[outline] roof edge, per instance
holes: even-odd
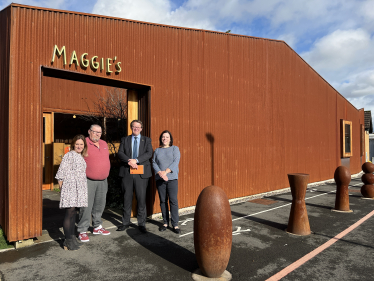
[[[281,41],[290,49],[311,69],[322,79],[327,83],[327,85],[331,87],[335,92],[343,98],[352,106],[358,111],[362,110],[365,108],[358,109],[345,97],[338,91],[324,78],[308,63],[294,50],[286,43],[287,42]]]
[[[15,3],[11,3],[11,4],[7,6],[24,8],[40,10],[58,12],[63,13],[80,15],[94,17],[110,19],[139,23],[152,25],[157,26],[169,27],[179,29],[199,31],[206,32],[215,33],[229,36],[233,36],[251,38],[277,42],[286,43],[282,40],[272,39],[238,34],[229,33],[218,31],[201,29],[170,25],[157,23],[148,22],[136,20],[117,17],[108,16],[96,14],[79,12],[73,11],[64,10],[49,8],[34,6],[27,5]]]
[[[22,8],[33,9],[63,13],[73,14],[87,16],[102,18],[118,20],[132,22],[157,26],[169,27],[177,29],[190,30],[214,33],[230,36],[259,39],[267,41],[272,41],[282,43],[286,45],[293,52],[311,69],[324,81],[339,95],[343,98],[352,106],[358,111],[360,111],[353,104],[338,91],[327,81],[311,66],[293,49],[288,45],[285,41],[281,40],[265,38],[252,36],[238,34],[228,33],[217,31],[200,29],[184,27],[163,24],[147,22],[135,20],[116,17],[99,15],[98,14],[94,14],[79,12],[64,10],[55,9],[35,6],[20,4],[16,3],[12,3],[3,9],[4,10],[9,7],[18,7]]]

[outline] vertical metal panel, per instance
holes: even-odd
[[[17,239],[34,236],[41,231],[41,177],[22,177],[22,175],[39,175],[41,170],[41,120],[42,104],[40,96],[40,65],[103,77],[152,86],[150,102],[152,147],[157,148],[159,134],[166,129],[170,130],[181,151],[179,199],[180,208],[195,205],[199,193],[204,187],[213,183],[223,188],[229,199],[287,187],[286,173],[309,173],[312,182],[331,178],[336,167],[340,164],[339,143],[339,118],[351,118],[355,127],[361,122],[360,113],[325,81],[290,48],[281,41],[169,26],[71,12],[25,7],[14,4],[12,8],[13,19],[11,49],[12,56],[10,106],[11,131],[10,136],[10,175],[11,211],[20,223],[11,224],[11,237]],[[50,64],[53,45],[65,46],[68,60],[72,51],[76,50],[77,56],[88,52],[88,57],[111,58],[115,56],[122,62],[122,72],[118,74],[72,65],[63,65],[61,58]],[[359,154],[355,153],[351,160],[351,173],[360,172]],[[157,195],[154,201],[154,212],[160,211]],[[51,95],[48,102],[58,102]]]
[[[9,118],[9,73],[10,51],[10,7],[0,12],[0,89],[0,129],[1,133],[0,138],[0,224],[8,237],[9,223],[9,207],[8,184],[8,144],[9,146],[8,138],[9,124],[8,126]]]
[[[14,241],[41,235],[42,219],[42,206],[41,175],[42,169],[41,148],[42,119],[40,93],[40,66],[33,58],[38,57],[39,45],[39,40],[35,40],[36,28],[36,13],[29,13],[27,9],[18,9],[11,7],[11,30],[10,53],[11,58],[9,71],[10,75],[9,108],[9,213],[11,218],[7,232],[8,240]]]

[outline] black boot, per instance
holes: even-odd
[[[80,243],[78,239],[74,234],[72,237],[72,240],[75,246],[78,247],[78,250],[82,245],[81,241]]]
[[[73,239],[65,239],[64,244],[63,242],[64,250],[70,250],[74,251],[79,249],[79,247],[78,247],[74,244]]]

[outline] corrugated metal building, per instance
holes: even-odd
[[[210,31],[176,27],[102,16],[12,4],[0,12],[0,129],[0,223],[10,242],[42,235],[42,203],[43,167],[48,159],[43,148],[49,138],[53,145],[53,124],[49,126],[50,114],[59,113],[84,114],[95,90],[111,87],[123,88],[134,93],[138,116],[147,124],[143,133],[152,138],[153,147],[157,148],[159,134],[165,129],[170,130],[181,151],[179,198],[180,208],[194,205],[201,190],[206,186],[212,184],[222,187],[231,199],[288,187],[287,173],[309,173],[311,182],[333,178],[335,168],[341,164],[348,166],[352,174],[360,171],[362,162],[361,127],[364,122],[364,111],[356,109],[284,42],[280,41]],[[341,119],[352,122],[351,157],[342,157],[343,141]],[[155,188],[151,185],[148,195],[148,212],[157,214],[160,210]]]

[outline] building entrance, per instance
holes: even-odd
[[[132,120],[139,119],[143,121],[145,125],[142,132],[146,136],[150,136],[150,121],[149,108],[150,86],[136,84],[87,75],[46,68],[42,68],[43,74],[41,82],[41,93],[43,109],[43,144],[42,148],[43,158],[43,229],[61,227],[64,211],[59,209],[60,196],[57,190],[59,188],[58,183],[54,178],[64,155],[69,151],[71,142],[75,135],[80,134],[87,136],[91,124],[101,124],[103,132],[102,139],[107,142],[110,150],[111,167],[113,168],[112,174],[117,176],[116,166],[118,162],[117,154],[121,138],[131,133],[129,125]],[[147,193],[147,211],[152,213],[156,187],[149,186]],[[109,197],[115,195],[121,199],[120,181],[115,177],[110,181],[112,190],[115,185],[115,192],[107,195],[107,201],[112,202]],[[134,198],[132,216],[136,216],[136,199]],[[108,100],[112,100],[116,104],[122,106],[115,106]],[[111,116],[114,111],[117,117]],[[108,106],[112,109],[105,111]]]
[[[58,184],[54,176],[56,174],[63,157],[70,149],[70,145],[72,140],[75,135],[80,134],[87,136],[87,132],[92,122],[79,115],[71,114],[55,113],[43,113],[43,186],[43,190],[52,190],[58,188]]]

